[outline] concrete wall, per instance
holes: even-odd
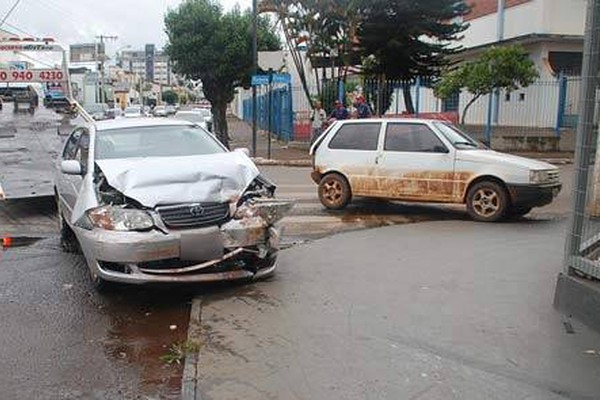
[[[505,17],[504,38],[507,39],[534,33],[539,33],[543,31],[543,15],[542,0],[534,0],[532,1],[514,6],[505,10]],[[497,29],[498,17],[496,12],[468,21],[470,26],[464,34],[464,38],[460,43],[467,48],[492,43],[497,41]]]
[[[586,0],[541,0],[543,7],[543,29],[540,33],[567,35],[583,35],[584,31],[586,8]]]

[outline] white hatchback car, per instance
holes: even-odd
[[[489,150],[449,123],[436,120],[408,119],[366,119],[338,121],[331,126],[312,144],[310,152],[313,157],[313,180],[319,185],[318,192],[321,203],[328,209],[343,209],[354,196],[380,198],[411,202],[466,203],[468,212],[472,218],[482,221],[497,221],[509,216],[525,215],[533,208],[551,203],[561,189],[558,168],[548,163]]]

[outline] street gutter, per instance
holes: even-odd
[[[198,375],[199,356],[200,348],[202,344],[198,342],[198,346],[190,346],[195,350],[186,354],[182,379],[182,386],[181,395],[182,400],[201,400],[201,394],[198,385],[199,373]],[[201,337],[201,321],[202,299],[196,296],[192,301],[189,324],[188,326],[187,343],[196,343]]]

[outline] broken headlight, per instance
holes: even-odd
[[[101,206],[87,212],[88,217],[94,227],[110,230],[119,231],[141,231],[151,229],[154,225],[153,219],[146,211],[135,209],[129,209],[111,206]]]
[[[253,199],[247,201],[238,207],[234,214],[234,219],[241,219],[259,217],[263,219],[268,225],[272,224],[283,218],[283,217],[294,205],[292,201],[268,199]]]

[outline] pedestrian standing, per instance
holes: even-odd
[[[349,114],[348,110],[344,106],[341,101],[337,100],[336,100],[334,104],[334,108],[330,116],[331,119],[338,120],[344,120],[349,118]]]
[[[372,113],[370,107],[366,102],[364,97],[361,94],[357,99],[357,111],[358,117],[359,119],[370,118],[372,117]]]
[[[316,101],[314,109],[311,112],[310,118],[311,122],[311,144],[319,137],[327,121],[327,115],[325,111],[322,107],[321,101]]]

